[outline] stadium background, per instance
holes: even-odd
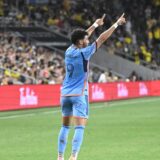
[[[85,140],[80,159],[91,159],[95,160],[100,159],[119,159],[136,160],[143,159],[147,160],[152,159],[157,160],[160,158],[159,149],[159,138],[160,133],[159,124],[160,120],[159,116],[160,110],[160,42],[160,0],[122,0],[115,0],[111,1],[101,0],[98,1],[94,0],[87,1],[83,0],[18,0],[13,1],[9,0],[0,0],[0,111],[5,111],[0,113],[0,158],[4,160],[32,159],[36,160],[47,159],[56,159],[56,154],[57,136],[60,123],[60,117],[59,102],[60,88],[65,74],[64,63],[64,51],[70,44],[69,35],[72,30],[77,27],[87,28],[93,23],[95,19],[100,17],[106,12],[105,25],[97,29],[91,39],[93,42],[98,35],[112,24],[121,13],[125,12],[127,21],[126,25],[118,28],[112,36],[91,60],[89,73],[90,91],[91,113]],[[31,108],[42,108],[42,109],[25,110]],[[20,111],[8,111],[17,109]],[[70,150],[67,150],[68,157]],[[135,99],[127,100],[131,98]]]

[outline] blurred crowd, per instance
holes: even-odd
[[[120,81],[130,82],[141,81],[143,80],[142,77],[141,77],[134,71],[131,73],[130,74],[128,77],[123,77],[119,75],[116,73],[115,73],[108,69],[109,70],[104,70],[97,67],[91,67],[89,74],[89,82],[98,83],[96,82],[100,83],[113,82],[122,82]]]
[[[56,51],[53,52],[52,50],[42,47],[38,47],[32,44],[31,44],[23,38],[17,37],[15,34],[11,33],[0,33],[0,85],[24,84],[61,84],[64,78],[65,73],[64,64],[64,58]],[[97,67],[91,67],[89,74],[89,82],[96,82],[103,83],[107,82],[124,81],[135,81],[140,80],[137,75],[134,75],[130,77],[123,79],[110,71],[105,71]]]
[[[109,52],[113,52],[131,60],[138,64],[142,63],[143,64],[155,69],[160,65],[160,0],[133,0],[135,1],[127,0],[115,0],[111,1],[101,0],[92,0],[88,1],[84,0],[51,0],[45,5],[34,5],[30,4],[26,5],[24,0],[19,0],[17,4],[16,1],[4,0],[4,7],[3,15],[11,17],[15,20],[11,23],[17,23],[17,25],[33,25],[42,24],[49,27],[57,26],[67,31],[67,33],[75,27],[79,26],[82,27],[87,27],[93,23],[96,18],[101,17],[105,12],[107,15],[105,21],[105,26],[101,27],[102,28],[96,30],[96,36],[112,24],[123,12],[125,12],[127,20],[125,27],[121,27],[112,37],[106,44]]]
[[[25,41],[25,39],[17,37],[14,35],[10,33],[0,33],[0,85],[13,84],[53,84],[62,83],[64,74],[64,61],[62,57],[59,53],[55,52],[43,47],[37,47],[27,41]]]
[[[127,20],[125,27],[120,27],[106,43],[108,52],[117,54],[126,58],[128,58],[138,64],[142,63],[153,69],[159,69],[160,63],[160,0],[136,0],[132,1],[128,0],[115,0],[111,1],[101,0],[92,0],[88,1],[84,0],[49,0],[49,3],[41,5],[27,4],[25,0],[12,1],[8,0],[0,0],[0,17],[1,25],[13,25],[22,26],[37,25],[41,24],[51,28],[56,26],[64,30],[68,33],[75,27],[84,27],[86,28],[92,24],[95,20],[103,15],[106,12],[105,25],[97,29],[96,30],[94,37],[99,35],[104,30],[114,23],[117,18],[124,12],[125,12]],[[53,84],[62,82],[64,75],[64,64],[63,59],[60,54],[43,47],[37,47],[23,39],[15,36],[9,33],[5,34],[1,32],[0,41],[0,62],[2,62],[0,68],[0,84],[27,83],[28,84],[36,83],[40,84],[45,83]],[[109,82],[121,80],[121,78],[112,74],[110,71],[106,72],[93,67],[90,73],[90,82]],[[129,80],[142,80],[134,71],[128,79]]]

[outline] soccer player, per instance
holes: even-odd
[[[67,141],[72,119],[74,124],[75,130],[72,142],[72,151],[71,156],[68,160],[76,160],[83,140],[84,131],[88,117],[88,106],[89,108],[88,101],[88,62],[92,56],[96,51],[112,34],[118,26],[125,23],[125,18],[123,13],[122,15],[109,29],[105,31],[98,37],[96,41],[89,45],[89,38],[90,36],[96,28],[103,25],[105,15],[101,18],[96,20],[87,30],[81,29],[76,29],[72,32],[71,37],[72,45],[66,50],[65,55],[65,62],[66,74],[63,83],[61,91],[61,97],[62,119],[62,126],[59,134],[58,141],[58,160],[64,160],[64,154],[67,142]]]

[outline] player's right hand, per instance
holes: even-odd
[[[102,26],[104,23],[104,19],[106,16],[106,14],[103,14],[103,16],[95,21],[95,23],[96,23],[100,26]]]

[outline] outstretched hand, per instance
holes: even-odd
[[[126,23],[126,20],[124,16],[125,16],[124,12],[119,19],[117,21],[118,25],[122,25]]]
[[[103,16],[95,21],[96,24],[97,22],[98,26],[102,26],[104,23],[104,19],[106,16],[106,14],[103,14]]]

